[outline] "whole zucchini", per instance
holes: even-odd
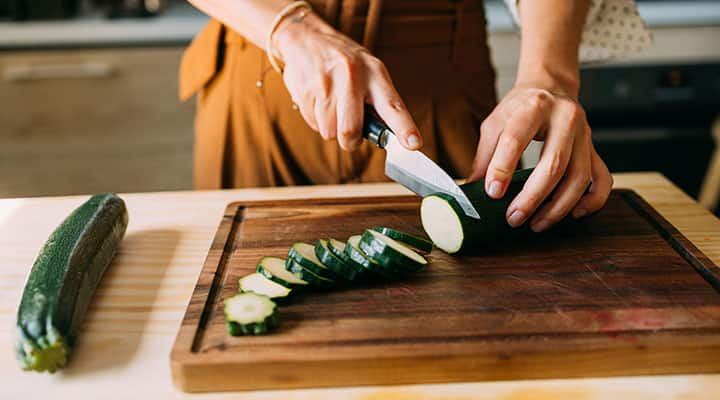
[[[104,273],[114,256],[127,227],[128,215],[124,201],[114,194],[99,194],[93,196],[68,216],[51,235],[40,252],[32,268],[23,293],[17,316],[17,356],[23,370],[46,371],[54,372],[64,366],[93,295]]]
[[[443,193],[438,193],[427,196],[423,199],[421,206],[421,217],[423,228],[437,247],[449,253],[471,252],[492,241],[514,235],[527,230],[527,223],[516,229],[511,227],[506,220],[506,211],[511,202],[522,189],[534,169],[526,169],[515,172],[505,194],[501,199],[493,199],[486,194],[484,180],[469,183],[459,186],[469,198],[480,215],[480,219],[475,219],[466,215],[453,197]]]

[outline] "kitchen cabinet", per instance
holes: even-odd
[[[149,47],[15,51],[0,52],[0,197],[74,194],[109,191],[122,192],[190,189],[192,185],[193,103],[181,104],[177,97],[177,71],[183,46]]]

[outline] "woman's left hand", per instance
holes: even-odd
[[[468,180],[476,180],[485,177],[485,189],[491,198],[503,197],[523,152],[533,139],[545,142],[538,164],[521,191],[511,203],[506,212],[507,222],[514,227],[522,225],[531,215],[530,228],[536,232],[544,231],[571,212],[576,219],[599,210],[607,200],[613,183],[609,170],[595,150],[591,140],[591,132],[583,109],[574,98],[536,87],[514,87],[481,125],[481,135],[472,172]],[[547,203],[543,203],[552,192],[552,197]],[[589,184],[591,189],[585,194]]]

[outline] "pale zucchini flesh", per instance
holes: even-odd
[[[447,199],[443,197],[432,195],[424,198],[421,204],[421,218],[424,229],[435,245],[440,249],[450,254],[454,254],[460,250],[463,244],[464,236],[463,226],[458,215]]]
[[[288,252],[288,260],[293,260],[301,265],[305,268],[322,277],[333,280],[337,280],[339,277],[336,273],[331,270],[319,260],[315,253],[315,246],[309,244],[307,243],[299,242],[293,244]]]
[[[477,181],[464,184],[460,186],[480,215],[478,219],[467,216],[454,198],[446,193],[438,193],[430,195],[424,198],[421,205],[421,219],[424,230],[437,247],[448,253],[467,253],[480,251],[484,246],[501,239],[507,240],[522,234],[530,233],[526,222],[522,227],[514,228],[509,225],[506,218],[507,209],[513,200],[523,188],[526,182],[532,173],[534,169],[526,169],[515,172],[503,197],[499,199],[493,199],[487,195],[484,181]],[[552,198],[551,194],[545,201]]]
[[[272,281],[291,289],[307,286],[308,282],[305,281],[293,272],[289,271],[285,268],[286,260],[278,257],[263,257],[257,265],[256,271]]]
[[[373,249],[378,251],[381,253],[386,253],[390,257],[397,257],[400,263],[413,262],[422,265],[427,265],[427,260],[422,256],[407,246],[391,238],[384,234],[374,230],[366,230],[361,240],[361,243],[368,243]],[[362,240],[362,239],[371,237],[375,240]]]
[[[286,261],[286,269],[298,275],[302,279],[308,282],[309,285],[314,287],[325,288],[332,286],[335,282],[333,279],[328,279],[313,272],[302,265],[292,258],[288,258]]]
[[[224,303],[224,310],[228,332],[234,336],[248,334],[263,334],[276,327],[279,321],[277,306],[269,297],[251,292],[246,293],[241,293],[226,299]]]
[[[377,226],[370,229],[381,233],[397,241],[409,246],[414,250],[425,253],[428,253],[432,251],[433,246],[432,242],[424,238],[411,234],[394,229],[393,228]]]
[[[272,299],[283,298],[289,296],[292,290],[269,279],[259,273],[255,272],[240,278],[238,283],[239,289],[243,292],[252,292],[257,294],[264,295]]]
[[[328,240],[328,248],[337,256],[341,258],[345,255],[343,251],[346,245],[346,243],[338,240],[336,239],[331,238],[329,239]]]

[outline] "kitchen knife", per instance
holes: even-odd
[[[384,123],[379,120],[370,109],[366,108],[365,113],[363,131],[363,137],[386,151],[385,175],[422,197],[435,193],[445,193],[451,196],[456,200],[467,216],[480,219],[479,215],[466,195],[449,175],[440,167],[422,152],[409,150],[402,146],[396,136]]]

